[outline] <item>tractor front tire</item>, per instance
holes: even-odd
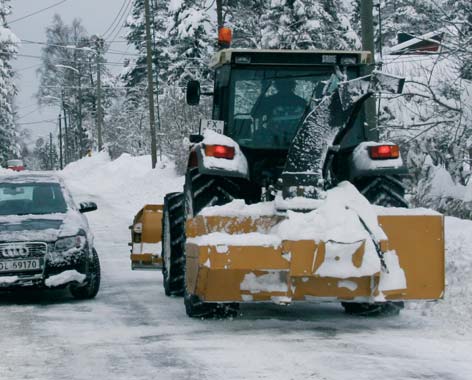
[[[361,303],[343,302],[342,305],[346,313],[357,316],[375,317],[376,316],[395,316],[400,314],[400,312],[404,307],[404,302],[395,302],[389,301],[384,303]]]
[[[195,217],[204,207],[220,206],[228,203],[236,199],[244,199],[247,203],[251,203],[260,201],[260,190],[248,181],[244,179],[201,174],[197,168],[192,168],[187,171],[184,190],[185,194],[185,204],[187,217]]]
[[[163,212],[162,245],[162,254],[163,264],[162,268],[164,289],[167,296],[183,296],[184,292],[185,260],[185,218],[184,197],[183,193],[170,193],[165,196]]]
[[[237,316],[239,311],[239,303],[211,303],[203,302],[198,296],[185,293],[184,302],[187,315],[192,318],[208,319],[209,318],[232,318]]]

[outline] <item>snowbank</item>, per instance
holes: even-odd
[[[459,219],[452,217],[446,217],[445,222],[446,256],[446,289],[444,300],[428,303],[417,303],[411,307],[415,309],[430,320],[434,320],[447,326],[452,331],[456,331],[463,334],[472,332],[472,280],[472,221]]]
[[[128,154],[124,154],[112,162],[107,152],[100,152],[70,164],[62,170],[62,175],[78,202],[90,199],[89,194],[96,194],[97,198],[103,199],[115,206],[131,218],[144,204],[158,204],[163,203],[163,199],[166,193],[181,190],[183,183],[183,178],[175,173],[173,162],[164,157],[162,162],[158,162],[156,168],[151,169],[151,156],[142,156],[134,157]]]

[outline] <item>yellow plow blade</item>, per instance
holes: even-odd
[[[205,302],[216,302],[271,301],[281,303],[299,300],[338,300],[360,302],[387,300],[432,300],[442,298],[445,280],[444,267],[444,234],[443,217],[439,215],[382,215],[377,218],[388,238],[379,245],[384,253],[395,251],[399,266],[405,274],[406,286],[381,291],[381,273],[362,274],[366,241],[342,243],[307,240],[278,240],[270,238],[270,230],[285,218],[281,216],[241,217],[217,216],[198,216],[187,222],[186,265],[186,275],[187,291],[200,297]],[[350,266],[355,276],[346,278],[336,275],[338,265]]]

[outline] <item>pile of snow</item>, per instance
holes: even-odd
[[[48,287],[55,287],[59,286],[73,282],[83,283],[86,277],[85,275],[80,273],[75,270],[68,270],[56,275],[51,276],[45,280],[45,285]]]
[[[0,287],[2,284],[6,284],[8,285],[16,282],[20,278],[17,276],[0,276]]]
[[[264,202],[248,205],[242,199],[237,199],[225,205],[209,207],[202,210],[201,215],[208,216],[217,216],[238,217],[268,215],[274,215],[276,211],[274,206],[274,202]]]
[[[177,191],[183,187],[183,177],[176,174],[174,163],[164,156],[162,161],[158,161],[156,168],[151,169],[151,156],[142,156],[134,157],[128,154],[124,154],[117,159],[112,161],[107,152],[101,152],[72,163],[65,167],[61,174],[74,195],[77,202],[91,200],[89,194],[95,194],[97,198],[115,206],[125,213],[129,214],[130,219],[144,204],[162,204],[165,193]]]

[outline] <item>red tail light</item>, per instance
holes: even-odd
[[[394,159],[399,158],[400,154],[399,147],[398,145],[379,145],[377,146],[372,146],[368,148],[370,157],[375,160],[390,159]]]
[[[205,155],[209,157],[221,158],[228,159],[233,159],[235,155],[235,149],[236,148],[227,146],[221,145],[205,145]]]

